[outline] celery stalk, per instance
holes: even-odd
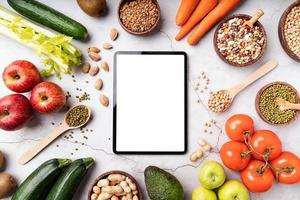
[[[72,67],[80,65],[81,59],[82,54],[80,50],[71,43],[72,38],[66,36],[62,34],[56,34],[49,31],[39,26],[38,26],[1,6],[0,7],[0,33],[18,42],[31,48],[43,59],[42,63],[49,68],[40,71],[42,75],[49,76],[53,74],[53,71],[60,79],[60,73],[68,74],[72,71]]]

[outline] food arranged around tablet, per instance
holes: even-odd
[[[135,52],[117,52],[113,63],[108,63],[104,56],[117,50],[116,45],[121,27],[130,34],[138,36],[141,42],[160,31],[162,17],[168,17],[160,7],[160,0],[122,0],[114,12],[109,9],[111,2],[104,0],[77,0],[76,6],[90,17],[95,17],[99,20],[116,12],[120,27],[108,30],[107,40],[98,46],[95,44],[86,48],[88,57],[84,58],[81,50],[73,44],[72,39],[81,40],[82,44],[88,41],[88,27],[66,15],[63,8],[55,9],[40,1],[32,0],[7,0],[8,4],[13,10],[0,6],[0,33],[34,50],[41,59],[45,68],[39,71],[39,65],[26,60],[11,61],[3,69],[2,78],[5,86],[14,93],[0,98],[0,128],[4,131],[16,131],[27,126],[31,120],[45,114],[54,117],[53,113],[62,112],[67,116],[54,132],[23,154],[19,161],[23,165],[35,156],[48,146],[52,148],[51,142],[67,129],[80,128],[83,138],[88,139],[85,133],[94,131],[88,128],[90,117],[102,120],[85,105],[85,101],[95,101],[94,97],[82,88],[77,87],[75,92],[66,91],[62,79],[65,74],[70,74],[73,82],[83,82],[76,79],[77,73],[88,78],[86,85],[93,79],[93,87],[98,96],[97,102],[104,111],[114,110],[113,152],[117,154],[173,154],[183,154],[188,150],[187,143],[188,122],[187,117],[188,104],[187,53],[172,51],[151,52],[147,51]],[[196,187],[191,194],[186,194],[189,188],[175,176],[175,170],[162,168],[158,166],[149,166],[144,169],[144,183],[140,182],[141,174],[132,169],[129,173],[114,169],[105,173],[99,171],[100,177],[84,178],[96,162],[105,165],[100,158],[80,158],[73,161],[67,158],[55,158],[42,162],[25,180],[18,180],[9,168],[13,161],[8,159],[10,153],[4,149],[0,149],[0,199],[7,198],[14,200],[63,200],[72,199],[80,187],[90,186],[89,190],[82,193],[90,200],[183,200],[190,196],[191,200],[227,200],[232,199],[249,200],[252,193],[262,193],[270,190],[275,183],[296,184],[300,182],[300,160],[297,152],[285,151],[285,144],[273,130],[255,130],[254,120],[247,114],[234,114],[224,124],[224,131],[231,140],[221,145],[220,150],[202,136],[198,141],[197,148],[190,152],[188,160],[194,164],[200,164],[198,178],[200,186]],[[240,67],[252,65],[262,59],[267,49],[267,33],[259,19],[265,13],[257,7],[257,13],[252,16],[233,11],[245,1],[237,0],[181,0],[173,23],[180,27],[174,40],[179,41],[188,35],[187,42],[195,48],[202,48],[201,40],[216,26],[212,44],[219,57],[227,64]],[[299,95],[296,88],[285,82],[277,81],[268,84],[258,91],[257,96],[248,97],[249,102],[255,101],[257,114],[270,125],[287,125],[296,120],[300,108]],[[296,61],[300,61],[300,0],[288,7],[281,17],[278,28],[280,41],[287,54]],[[211,112],[225,112],[231,105],[235,96],[249,85],[274,69],[278,64],[276,60],[271,59],[236,86],[230,89],[211,92],[207,105]],[[104,94],[106,82],[102,74],[114,73],[114,98]],[[222,164],[212,160],[201,163],[213,152],[219,154]],[[230,180],[226,174],[227,169],[235,171],[240,175],[240,180]],[[44,81],[44,77],[56,75],[57,79],[53,81]],[[73,138],[74,131],[63,136],[65,140]],[[70,106],[68,99],[74,96],[77,103]],[[218,126],[216,121],[212,120],[206,127]],[[81,70],[72,70],[77,66],[81,66]],[[96,37],[93,32],[89,37]],[[74,144],[81,143],[75,139]]]

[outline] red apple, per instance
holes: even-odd
[[[3,72],[2,77],[6,86],[11,90],[18,93],[22,93],[31,91],[34,86],[40,82],[40,74],[38,70],[33,64],[28,61],[22,60],[18,60],[13,62],[5,68]]]
[[[52,82],[41,82],[34,87],[31,94],[30,101],[34,109],[42,113],[46,113],[59,111],[65,104],[66,102],[66,97],[64,92],[62,88],[56,84]]]
[[[25,125],[25,123],[31,119],[33,113],[32,108],[30,102],[24,95],[18,94],[12,94],[2,97],[0,100],[0,128],[4,130],[10,131],[17,130],[21,128]]]

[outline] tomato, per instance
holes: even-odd
[[[234,141],[229,141],[223,145],[220,151],[220,156],[225,166],[233,170],[237,170],[238,171],[244,169],[248,164],[251,158],[251,155],[248,148],[244,143]]]
[[[279,138],[274,132],[267,130],[260,130],[255,132],[251,139],[250,144],[256,152],[257,152],[263,155],[268,155],[268,160],[273,160],[278,157],[281,153],[282,149],[282,144]],[[260,155],[256,153],[253,153],[253,157],[259,160],[264,160],[264,158]]]
[[[246,138],[247,140],[246,134],[250,134],[250,136],[253,135],[254,131],[254,123],[251,117],[247,115],[241,114],[237,114],[232,116],[226,121],[225,126],[225,130],[229,138],[235,141],[238,141],[243,142]]]
[[[268,167],[267,166],[264,170],[265,162],[257,160],[251,160],[248,166],[248,167],[241,171],[241,178],[246,187],[252,192],[265,192],[271,188],[273,184],[275,179],[272,170]]]
[[[271,162],[271,164],[277,171],[278,169],[278,181],[282,183],[288,184],[292,184],[300,182],[300,160],[298,156],[290,152],[285,151],[277,158]]]

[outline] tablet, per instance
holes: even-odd
[[[187,148],[187,55],[183,52],[116,52],[114,58],[114,110],[113,119],[113,152],[117,154],[181,154],[186,152]]]

